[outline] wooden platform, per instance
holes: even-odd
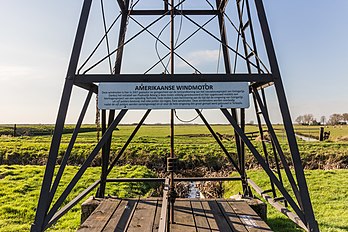
[[[244,202],[240,201],[221,199],[177,199],[175,203],[175,224],[171,224],[170,228],[170,232],[194,232],[222,231],[226,232],[233,231],[244,232],[267,231],[271,231],[267,224]],[[104,200],[80,227],[78,232],[91,231],[116,231],[139,232],[158,231],[160,220],[162,199],[113,199],[109,198]]]

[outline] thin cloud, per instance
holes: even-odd
[[[219,54],[219,50],[199,50],[197,51],[193,51],[184,56],[184,57],[188,62],[194,66],[200,67],[201,66],[211,64],[216,64],[218,59]],[[182,61],[178,63],[179,68],[180,67],[185,67],[188,65]]]
[[[39,79],[40,79],[37,74],[35,69],[32,67],[22,66],[10,65],[6,66],[4,65],[0,65],[0,81],[14,81],[14,80],[23,78],[32,80]]]

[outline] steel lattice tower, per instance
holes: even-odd
[[[216,82],[232,83],[237,82],[248,83],[248,90],[254,106],[258,125],[258,131],[262,144],[262,150],[256,148],[245,131],[245,118],[246,110],[242,108],[220,108],[221,113],[228,121],[234,130],[237,158],[231,155],[199,109],[192,108],[211,133],[234,168],[240,175],[244,196],[252,196],[251,187],[278,209],[303,228],[309,231],[319,231],[314,215],[305,178],[279,68],[262,0],[237,0],[233,1],[221,0],[204,0],[198,1],[184,0],[144,1],[120,0],[114,1],[104,0],[98,1],[84,0],[60,104],[37,209],[32,231],[44,231],[94,189],[98,188],[96,196],[105,197],[105,187],[108,181],[108,175],[152,110],[148,108],[119,153],[110,161],[110,148],[112,141],[112,132],[131,109],[111,110],[101,109],[102,137],[61,195],[57,196],[56,192],[93,95],[98,93],[99,83],[142,83],[193,82],[197,83]],[[54,172],[61,143],[63,130],[72,95],[72,90],[76,87],[86,90],[87,95],[70,141],[56,175]],[[266,87],[272,87],[275,91],[285,130],[295,176],[291,171],[269,116],[265,91]],[[219,51],[217,72],[200,69],[195,62],[186,57],[187,51],[196,46],[209,46],[213,40]],[[102,169],[100,178],[67,204],[63,204],[74,187],[99,152],[102,154]],[[245,163],[245,149],[250,151],[269,177],[271,185],[269,190],[262,191],[254,182],[247,178]],[[94,42],[94,49],[86,49],[92,42],[86,42],[87,38],[93,34],[96,27],[92,22],[96,17],[90,18],[93,7],[101,10],[97,16],[102,19],[100,40]],[[175,162],[174,139],[174,108],[168,108],[170,112],[171,136],[171,152],[169,162]],[[140,47],[146,48],[146,41],[155,44],[156,52],[150,56],[146,49],[142,52],[133,52]],[[136,72],[122,71],[133,62]],[[170,184],[173,191],[174,172],[170,170]],[[287,190],[282,183],[285,179],[290,183],[291,191]],[[141,57],[142,64],[138,65],[137,56]],[[267,130],[270,140],[266,141],[265,134]],[[88,34],[88,27],[92,25],[92,33]],[[142,42],[133,44],[140,37]],[[284,169],[285,175],[281,175],[280,169]],[[137,71],[144,65],[144,71]],[[189,24],[189,29],[182,29]],[[110,7],[114,2],[114,8]]]

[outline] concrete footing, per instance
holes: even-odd
[[[102,200],[101,198],[96,198],[92,196],[91,195],[86,201],[81,204],[81,224],[91,215],[94,210],[98,207]]]
[[[232,199],[245,201],[260,217],[262,220],[267,221],[267,204],[260,200],[261,199],[255,198],[245,198],[241,195],[236,195],[229,197]]]

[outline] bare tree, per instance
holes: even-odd
[[[295,122],[299,123],[297,124],[302,124],[303,122],[303,116],[299,115],[301,116],[298,116],[295,120]]]
[[[315,120],[312,114],[307,114],[303,115],[303,122],[306,124],[310,124],[315,121]]]
[[[348,113],[343,113],[342,116],[344,121],[348,123]]]
[[[338,123],[343,120],[343,116],[340,114],[335,114],[337,113],[331,115],[329,120],[329,124],[334,125],[340,124]]]

